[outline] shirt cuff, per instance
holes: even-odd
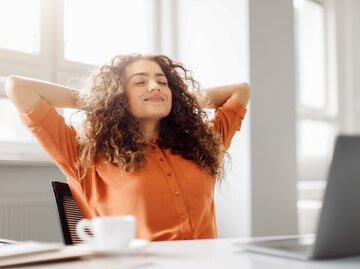
[[[24,113],[20,113],[19,115],[21,120],[26,127],[30,126],[34,124],[40,123],[52,108],[44,99],[41,99],[34,107],[31,111]]]
[[[220,107],[225,107],[231,110],[237,114],[242,118],[244,118],[245,114],[246,114],[247,110],[244,105],[237,101],[233,99],[230,98],[226,100],[226,102]]]

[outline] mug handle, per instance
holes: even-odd
[[[93,231],[93,226],[91,220],[86,219],[82,219],[77,223],[76,230],[77,234],[80,239],[84,241],[89,242],[94,240],[94,238],[85,232],[85,229],[89,229],[92,233]]]

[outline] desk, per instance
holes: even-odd
[[[215,239],[213,240],[195,240],[181,241],[159,242],[152,242],[145,251],[141,255],[131,256],[93,257],[89,259],[48,264],[19,267],[15,268],[34,269],[34,268],[79,269],[108,269],[117,268],[150,269],[154,268],[159,269],[228,269],[232,268],[251,269],[337,269],[360,269],[360,256],[351,258],[321,261],[314,261],[306,262],[246,252],[241,250],[239,246],[234,245],[234,243],[247,241],[243,239]]]

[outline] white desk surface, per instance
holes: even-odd
[[[29,269],[38,268],[54,268],[61,269],[65,268],[80,269],[108,269],[124,268],[143,269],[147,268],[178,269],[190,269],[194,268],[215,269],[235,268],[248,269],[334,269],[360,269],[360,256],[356,257],[331,260],[321,261],[299,261],[285,258],[281,258],[265,255],[246,252],[234,243],[247,241],[243,239],[215,239],[213,240],[191,240],[183,241],[153,242],[140,254],[132,256],[93,257],[82,260],[62,262],[20,267],[15,268],[25,268]]]

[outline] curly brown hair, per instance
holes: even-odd
[[[161,120],[158,147],[166,149],[170,149],[173,154],[179,154],[185,159],[192,161],[217,179],[221,179],[223,174],[223,158],[225,153],[220,136],[214,130],[199,102],[201,96],[199,83],[193,79],[191,72],[182,65],[163,55],[152,55],[133,54],[115,56],[110,63],[102,66],[94,73],[90,87],[85,91],[80,91],[78,96],[80,107],[85,113],[84,129],[82,135],[78,135],[79,155],[77,166],[83,174],[90,165],[100,157],[113,164],[122,170],[131,173],[145,165],[148,145],[144,140],[137,121],[129,111],[129,104],[125,91],[124,78],[127,66],[141,59],[148,59],[158,64],[167,78],[169,87],[172,93],[172,107],[169,115]]]

